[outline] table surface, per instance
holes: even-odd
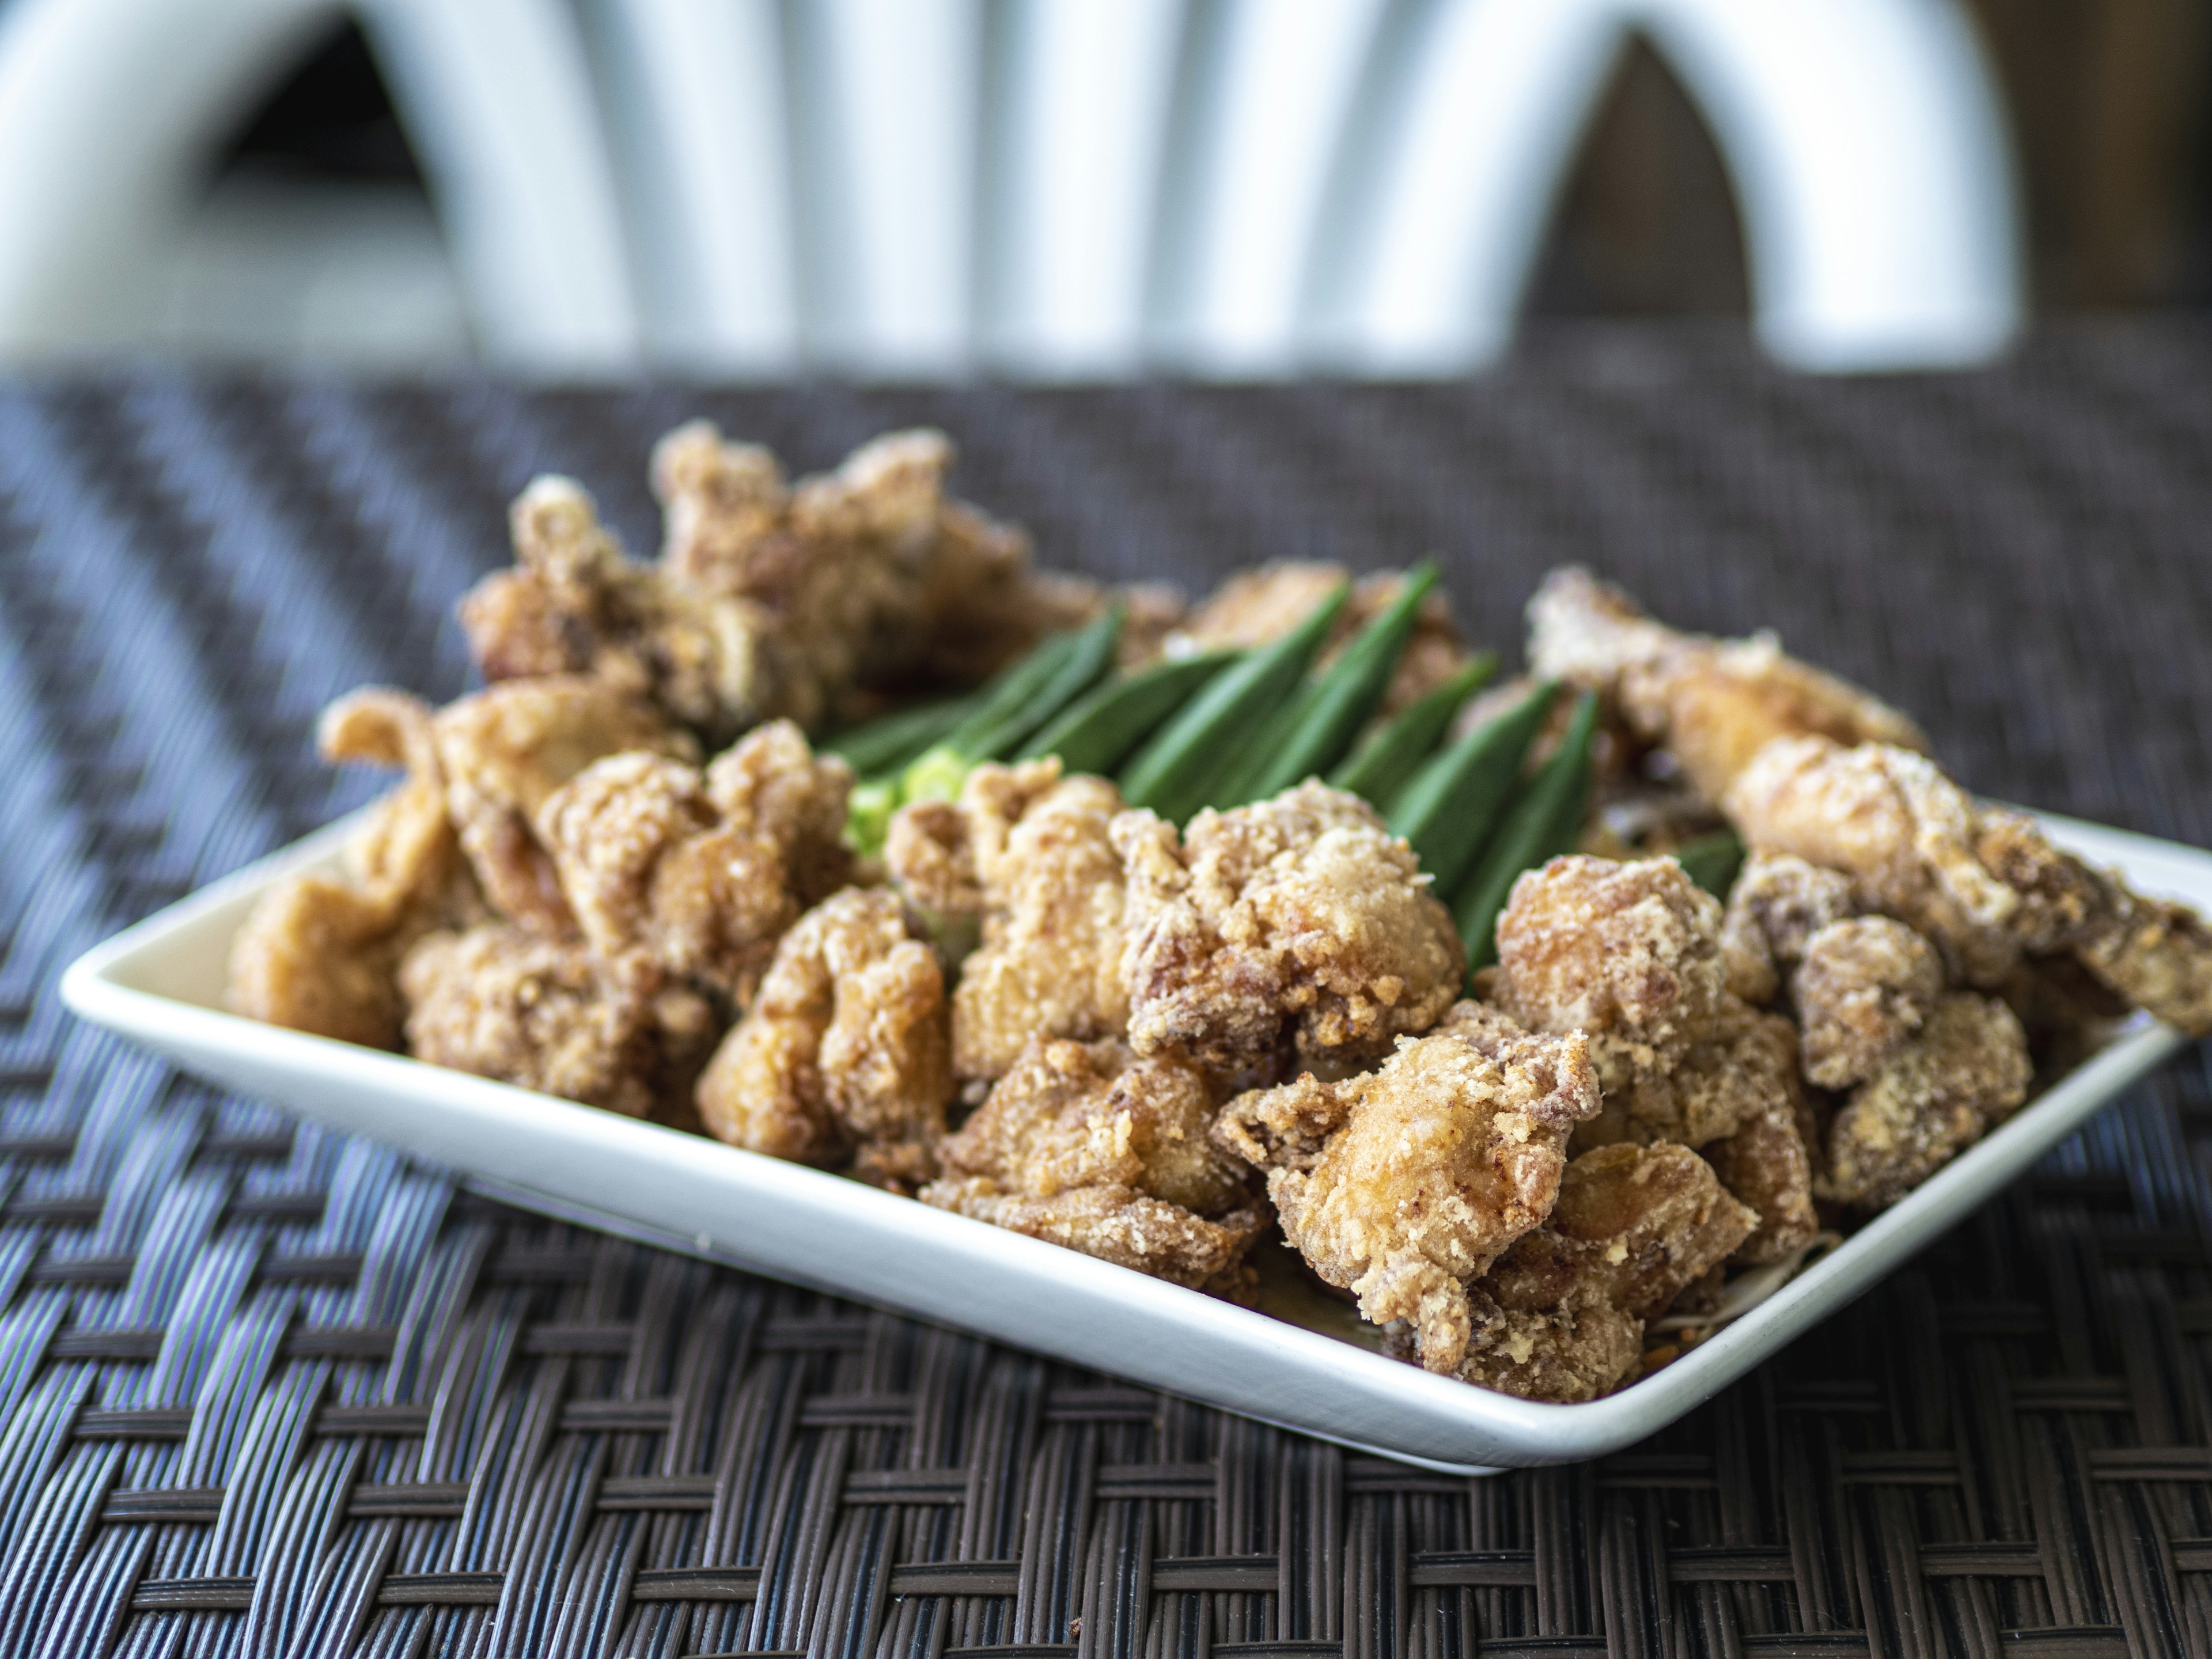
[[[503,555],[503,504],[537,471],[580,477],[638,550],[655,540],[643,460],[657,432],[697,411],[811,469],[887,425],[935,422],[963,446],[963,493],[1031,526],[1051,562],[1201,586],[1234,563],[1285,555],[1389,564],[1437,552],[1470,633],[1512,653],[1521,603],[1543,568],[1574,557],[1618,575],[1673,621],[1733,632],[1759,625],[1916,711],[1966,781],[2006,798],[2201,843],[2212,838],[2212,331],[2172,323],[2054,333],[1996,373],[1902,381],[1789,382],[1700,331],[1591,330],[1548,338],[1496,378],[1450,387],[574,392],[130,374],[0,386],[0,1655],[1192,1653],[2116,1656],[2212,1650],[2212,1089],[2196,1051],[2099,1120],[1908,1270],[1674,1430],[1603,1462],[1468,1482],[1407,1470],[1006,1349],[493,1207],[385,1152],[205,1089],[71,1021],[54,994],[59,968],[101,936],[363,799],[376,782],[319,766],[307,737],[320,703],[364,679],[453,695],[466,684],[451,600]]]

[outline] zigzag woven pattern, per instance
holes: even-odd
[[[1732,631],[1759,624],[1917,711],[1964,778],[1990,793],[2201,843],[2212,833],[2212,334],[2171,326],[2056,336],[1999,374],[1917,382],[1789,383],[1698,334],[1577,334],[1474,386],[1334,389],[565,393],[133,376],[0,387],[0,1656],[816,1654],[1934,1656],[2063,1659],[2212,1652],[2212,1095],[2196,1054],[2106,1114],[1928,1255],[1758,1374],[1642,1448],[1595,1464],[1470,1481],[1408,1470],[980,1341],[504,1210],[385,1152],[207,1090],[73,1023],[53,992],[59,969],[100,937],[364,799],[378,781],[320,768],[306,738],[322,701],[372,678],[451,696],[466,684],[450,601],[502,555],[503,503],[537,470],[581,477],[636,549],[654,538],[643,458],[659,429],[701,411],[812,468],[889,424],[934,421],[963,445],[963,493],[1032,526],[1049,561],[1202,585],[1236,563],[1285,555],[1382,564],[1436,550],[1473,634],[1511,652],[1520,602],[1547,564],[1575,556],[1613,572],[1672,620]]]

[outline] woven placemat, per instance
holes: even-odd
[[[370,678],[450,696],[466,684],[450,601],[501,550],[505,500],[541,468],[585,479],[636,548],[654,539],[643,457],[659,429],[700,410],[811,467],[890,423],[939,422],[963,445],[963,491],[1031,525],[1054,562],[1201,584],[1237,562],[1296,554],[1382,564],[1436,550],[1473,634],[1511,651],[1522,600],[1544,566],[1575,556],[1615,573],[1672,620],[1732,631],[1759,624],[1916,710],[1964,778],[1991,793],[2191,841],[2212,842],[2212,332],[2171,325],[2055,335],[1997,374],[1907,382],[1786,382],[1700,334],[1585,331],[1538,343],[1512,370],[1470,387],[553,392],[137,376],[0,387],[0,1656],[288,1654],[1534,1654],[2091,1656],[2206,1652],[2212,1638],[2212,1093],[2195,1054],[2107,1113],[1933,1251],[1759,1373],[1642,1448],[1595,1464],[1470,1481],[1413,1472],[1000,1347],[499,1209],[385,1152],[198,1086],[69,1019],[53,983],[79,949],[365,798],[375,782],[314,764],[306,735],[323,700]]]

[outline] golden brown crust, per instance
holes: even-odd
[[[896,899],[879,888],[842,890],[808,912],[781,939],[752,1006],[717,1048],[697,1086],[696,1101],[708,1131],[732,1145],[797,1161],[833,1164],[852,1158],[855,1173],[884,1185],[908,1190],[931,1177],[952,1088],[944,981],[934,953],[910,935]]]
[[[944,1177],[922,1192],[924,1200],[1196,1288],[1231,1273],[1263,1224],[1243,1166],[1206,1139],[1214,1104],[1201,1070],[1177,1056],[1139,1057],[1123,1043],[1039,1040],[1024,1051],[969,1121],[939,1148]]]
[[[1890,1054],[1871,1077],[1852,1091],[1830,1126],[1820,1196],[1858,1207],[1880,1207],[1893,1202],[2024,1103],[2033,1069],[2020,1022],[2002,1002],[1971,993],[1953,993],[1937,1000],[1920,1031]]]
[[[1130,999],[1129,1039],[1141,1053],[1179,1046],[1224,1071],[1268,1063],[1291,1036],[1304,1056],[1372,1057],[1396,1036],[1427,1030],[1454,1001],[1464,959],[1449,915],[1431,893],[1407,844],[1389,836],[1373,810],[1352,796],[1310,781],[1271,799],[1229,812],[1201,811],[1183,837],[1151,812],[1127,811],[1112,821],[1111,837],[1127,872],[1127,936],[1121,969]]]
[[[1468,1008],[1426,1036],[1406,1041],[1377,1071],[1328,1085],[1307,1073],[1291,1084],[1242,1096],[1225,1109],[1214,1130],[1217,1143],[1263,1170],[1286,1238],[1324,1280],[1356,1293],[1363,1316],[1380,1324],[1402,1318],[1415,1325],[1425,1365],[1451,1372],[1466,1352],[1471,1323],[1467,1284],[1550,1212],[1565,1163],[1565,1140],[1574,1124],[1595,1113],[1600,1097],[1586,1041],[1579,1034],[1545,1038],[1519,1032],[1492,1011]]]
[[[1813,1129],[1812,1117],[1801,1094],[1771,1103],[1734,1133],[1700,1149],[1730,1194],[1758,1216],[1758,1225],[1729,1259],[1741,1265],[1760,1265],[1781,1260],[1811,1242],[1820,1228],[1814,1199],[1812,1158],[1807,1138]]]
[[[421,1060],[634,1116],[644,1116],[686,1085],[712,1036],[711,1014],[697,996],[669,985],[658,968],[641,952],[602,960],[578,941],[555,939],[509,924],[490,923],[465,932],[430,933],[411,947],[399,969],[399,983],[407,1002],[406,1035],[410,1053]]]
[[[1847,744],[1877,742],[1924,750],[1926,738],[1906,716],[1847,682],[1788,657],[1771,633],[1743,640],[1717,640],[1680,632],[1648,618],[1626,593],[1571,566],[1551,573],[1529,603],[1529,661],[1534,673],[1598,689],[1609,697],[1639,737],[1665,745],[1703,796],[1717,803],[1759,749],[1776,738],[1814,732]]]
[[[1911,928],[1888,917],[1870,916],[1832,922],[1811,935],[1790,982],[1802,1030],[1802,1067],[1808,1081],[1830,1090],[1843,1090],[1869,1077],[1887,1056],[1919,1029],[1944,986],[1941,963],[1932,945]]]
[[[1607,1303],[1595,1291],[1582,1291],[1560,1305],[1541,1310],[1504,1309],[1478,1285],[1469,1291],[1470,1337],[1463,1357],[1450,1374],[1459,1380],[1525,1399],[1574,1404],[1602,1397],[1634,1373],[1642,1360],[1643,1320]],[[1409,1328],[1385,1348],[1409,1360],[1419,1357]]]
[[[1615,1121],[1615,1104],[1627,1139],[1645,1143],[1668,1139],[1695,1148],[1734,1133],[1743,1125],[1797,1097],[1798,1034],[1787,1018],[1763,1013],[1733,1000],[1725,1004],[1705,1035],[1692,1042],[1669,1071],[1640,1070],[1617,1091],[1608,1091],[1606,1122]]]
[[[1719,903],[1694,884],[1671,858],[1622,864],[1588,856],[1567,856],[1519,877],[1497,926],[1499,968],[1493,994],[1499,1006],[1529,1030],[1550,1033],[1583,1030],[1609,1092],[1639,1075],[1662,1075],[1711,1030],[1723,1006],[1725,972],[1718,953]]]
[[[1772,1001],[1781,989],[1782,974],[1802,960],[1806,942],[1820,927],[1859,914],[1849,877],[1790,855],[1753,851],[1748,854],[1729,893],[1721,931],[1721,947],[1731,990],[1748,1002],[1764,1004]]]

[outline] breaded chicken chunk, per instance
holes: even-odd
[[[1599,690],[1640,738],[1665,746],[1704,797],[1717,803],[1759,750],[1777,737],[1814,732],[1848,744],[1873,741],[1924,750],[1926,739],[1908,717],[1844,681],[1787,656],[1771,633],[1741,640],[1718,640],[1681,633],[1647,617],[1629,597],[1577,567],[1553,571],[1528,604],[1531,672]]]
[[[1462,977],[1464,957],[1448,911],[1430,892],[1410,848],[1388,833],[1374,810],[1353,796],[1310,781],[1277,796],[1229,812],[1201,811],[1184,836],[1149,811],[1122,812],[1109,832],[1127,870],[1127,934],[1121,969],[1130,1002],[1129,1041],[1143,1054],[1182,1046],[1206,1064],[1229,1070],[1270,1063],[1290,1035],[1304,1058],[1353,1059],[1383,1053],[1395,1036],[1426,1030],[1452,1004]]]
[[[2135,895],[2118,879],[2057,848],[2024,814],[1978,803],[1920,755],[1875,743],[1847,749],[1820,737],[1778,740],[1762,751],[1732,787],[1724,805],[1751,846],[1795,855],[1848,874],[1863,906],[1902,919],[1939,948],[1955,976],[1982,988],[2002,985],[2025,957],[2069,950],[2108,985],[2154,1014],[2195,1035],[2212,1031],[2212,932],[2187,908]]]
[[[1853,1091],[1829,1127],[1821,1196],[1855,1206],[1875,1209],[1893,1202],[2019,1107],[2025,1100],[2032,1071],[2026,1039],[2017,1018],[1997,999],[1962,992],[1947,994],[1936,1003],[1918,1033],[1891,1052],[1869,1078]]]
[[[1719,939],[1729,989],[1753,1005],[1772,1002],[1782,988],[1783,975],[1802,959],[1807,941],[1820,928],[1859,914],[1850,878],[1792,856],[1753,851],[1748,854],[1729,895]]]
[[[319,744],[327,760],[406,768],[407,780],[377,805],[349,849],[343,875],[301,874],[280,882],[258,902],[234,940],[230,962],[230,1002],[238,1012],[268,1023],[372,1047],[398,1047],[404,1010],[395,975],[405,947],[428,930],[470,924],[483,915],[483,902],[449,820],[429,707],[407,694],[371,686],[348,695],[324,712]]]
[[[1730,1195],[1706,1160],[1679,1144],[1660,1143],[1648,1146],[1612,1146],[1583,1153],[1567,1165],[1553,1212],[1544,1223],[1515,1242],[1482,1279],[1482,1289],[1504,1309],[1535,1312],[1570,1303],[1579,1288],[1592,1288],[1604,1303],[1645,1321],[1663,1313],[1682,1290],[1727,1260],[1753,1231],[1759,1217]]]
[[[1770,1102],[1735,1132],[1699,1149],[1729,1192],[1758,1217],[1758,1227],[1740,1244],[1730,1261],[1741,1265],[1761,1265],[1783,1259],[1812,1241],[1820,1228],[1814,1204],[1812,1146],[1817,1133],[1813,1117],[1794,1081],[1789,1098]]]
[[[1492,994],[1499,1006],[1531,1030],[1558,1034],[1577,1030],[1588,1035],[1604,1086],[1611,1092],[1639,1075],[1662,1075],[1714,1028],[1726,994],[1717,942],[1721,906],[1668,857],[1622,864],[1589,856],[1565,856],[1518,878],[1497,926],[1499,968]]]
[[[779,722],[756,731],[702,774],[695,767],[649,752],[632,751],[597,761],[549,798],[538,812],[538,833],[553,858],[563,892],[588,942],[604,956],[641,948],[671,973],[740,1004],[749,1001],[779,938],[848,865],[837,836],[851,769],[833,756],[817,760],[793,725]]]
[[[1264,1224],[1243,1166],[1207,1140],[1214,1106],[1204,1072],[1175,1055],[1139,1058],[1122,1042],[1038,1040],[1023,1052],[962,1129],[939,1146],[941,1176],[920,1194],[924,1201],[1178,1283],[1249,1299],[1243,1260]]]
[[[848,888],[807,912],[781,941],[751,1007],[719,1046],[697,1085],[696,1101],[708,1131],[732,1146],[801,1162],[852,1165],[854,1173],[879,1185],[910,1191],[934,1175],[936,1146],[953,1089],[944,981],[936,955],[910,934],[897,899],[882,889]]]
[[[1056,758],[1014,766],[981,765],[969,775],[957,806],[924,802],[908,806],[894,817],[886,844],[887,867],[914,902],[936,915],[972,913],[981,922],[980,946],[965,957],[953,1000],[953,1066],[963,1081],[988,1081],[1004,1074],[1035,1038],[1089,1040],[1120,1035],[1128,1024],[1128,998],[1121,978],[1126,883],[1109,829],[1124,805],[1112,783],[1090,775],[1062,778]]]
[[[1557,1197],[1571,1127],[1596,1112],[1600,1092],[1583,1036],[1534,1036],[1480,1004],[1462,1004],[1437,1031],[1406,1041],[1378,1070],[1331,1085],[1306,1073],[1293,1083],[1241,1096],[1226,1108],[1213,1129],[1217,1142],[1263,1171],[1286,1239],[1324,1280],[1356,1293],[1363,1316],[1378,1324],[1404,1319],[1414,1327],[1424,1365],[1449,1374],[1468,1352],[1472,1317],[1468,1284],[1549,1213]]]
[[[1459,1380],[1524,1399],[1559,1403],[1576,1403],[1601,1397],[1635,1373],[1643,1358],[1642,1320],[1607,1303],[1595,1287],[1578,1288],[1563,1304],[1541,1310],[1513,1310],[1502,1307],[1478,1284],[1468,1290],[1470,1335],[1464,1355],[1450,1374]],[[1419,1340],[1413,1327],[1401,1322],[1386,1330],[1382,1352],[1409,1363],[1421,1363]]]
[[[434,729],[449,815],[486,898],[507,919],[555,936],[568,933],[575,924],[549,850],[536,830],[536,815],[555,792],[597,760],[632,750],[693,761],[697,749],[689,735],[670,726],[655,708],[603,681],[575,675],[505,681],[455,702],[435,715]]]
[[[714,1036],[712,1012],[698,994],[674,985],[642,951],[600,957],[578,940],[557,939],[509,924],[491,922],[464,932],[428,934],[408,951],[398,975],[408,1006],[406,1034],[410,1053],[420,1060],[637,1117],[663,1109],[688,1086]]]
[[[1577,1137],[1577,1147],[1622,1139],[1638,1142],[1672,1141],[1698,1148],[1735,1133],[1746,1124],[1797,1098],[1798,1034],[1789,1020],[1730,1000],[1669,1070],[1640,1069],[1619,1088],[1608,1092],[1604,1114]]]
[[[1865,916],[1832,922],[1812,933],[1791,979],[1791,994],[1802,1028],[1802,1061],[1806,1079],[1825,1089],[1842,1090],[1869,1077],[1887,1056],[1919,1029],[1943,988],[1942,964],[1934,948],[1914,930],[1889,917]]]

